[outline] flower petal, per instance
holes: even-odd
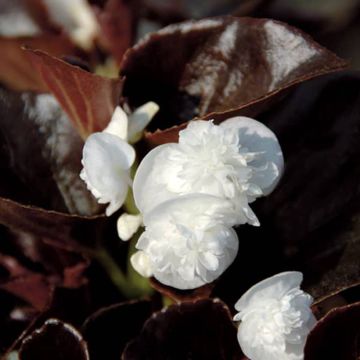
[[[145,252],[141,251],[138,251],[132,255],[130,259],[132,265],[136,271],[144,277],[150,277],[154,274],[153,273],[152,267],[150,259]]]
[[[240,298],[235,305],[235,310],[242,311],[248,307],[250,303],[254,302],[259,301],[265,298],[269,299],[272,298],[277,299],[282,297],[286,292],[295,287],[299,287],[303,279],[303,276],[301,272],[292,271],[288,272],[284,272],[273,276],[262,281],[258,283],[252,287],[244,294]]]
[[[220,126],[233,129],[237,129],[239,133],[239,143],[251,153],[260,153],[250,164],[258,169],[257,170],[251,180],[254,183],[262,189],[264,195],[267,195],[273,191],[281,177],[284,166],[284,161],[282,151],[276,136],[271,130],[261,123],[253,119],[245,117],[234,117],[227,120],[220,124]]]
[[[142,160],[136,172],[133,184],[133,191],[135,203],[140,212],[144,214],[148,212],[157,205],[176,196],[167,190],[164,185],[157,182],[157,174],[152,171],[157,163],[159,154],[166,149],[172,147],[177,144],[165,144],[157,147],[149,152]]]
[[[126,141],[127,141],[128,135],[128,117],[124,110],[119,106],[118,105],[115,109],[111,119],[108,125],[103,131],[104,132],[115,135]]]
[[[153,102],[148,102],[138,108],[130,115],[129,120],[129,124],[128,139],[130,143],[135,143],[141,139],[143,131],[155,115],[159,110],[159,106]]]

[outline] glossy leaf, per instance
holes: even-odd
[[[114,110],[119,101],[121,86],[121,81],[102,77],[98,75],[90,73],[40,51],[34,50],[28,50],[28,55],[38,73],[50,92],[55,96],[72,121],[75,127],[83,138],[94,132],[103,130],[110,120]]]
[[[152,310],[152,305],[150,301],[142,300],[144,301],[138,301],[116,304],[110,306],[97,311],[88,318],[85,323],[82,330],[84,337],[88,343],[90,356],[92,360],[100,360],[104,359],[111,360],[119,360],[124,349],[127,343],[139,334],[145,321],[151,316]]]
[[[46,360],[50,359],[57,360],[88,360],[89,358],[86,342],[82,338],[79,332],[72,326],[56,319],[48,319],[41,328],[35,330],[31,335],[24,339],[19,354],[19,358],[22,360]]]
[[[345,62],[313,41],[300,31],[285,24],[265,19],[218,17],[172,25],[148,36],[128,51],[124,58],[121,73],[126,77],[123,95],[128,98],[132,106],[137,106],[147,101],[153,100],[160,105],[160,112],[152,123],[151,130],[164,129],[183,123],[195,117],[220,120],[240,114],[243,108],[258,101],[263,101],[274,96],[294,85],[303,81],[345,67]],[[178,127],[147,135],[147,141],[156,144],[177,140]]]
[[[306,342],[304,360],[332,359],[351,360],[357,360],[360,353],[360,345],[359,341],[360,331],[360,301],[353,304],[333,309],[327,315],[321,319],[310,333]]]
[[[331,310],[335,308],[355,303],[360,301],[360,282],[351,286],[341,289],[322,298],[318,299],[313,303],[312,308],[315,315],[319,320],[324,316]]]
[[[38,73],[34,71],[33,67],[27,56],[24,52],[23,47],[26,46],[45,51],[54,56],[61,56],[71,54],[78,54],[75,48],[68,38],[63,35],[51,34],[43,34],[33,37],[20,37],[14,38],[0,37],[0,46],[2,53],[0,60],[0,81],[11,89],[22,91],[46,91],[47,89]]]
[[[34,95],[30,93],[17,94],[0,89],[0,136],[1,140],[0,155],[1,162],[0,197],[0,223],[21,230],[46,238],[59,241],[65,245],[69,241],[77,237],[89,237],[86,241],[91,244],[94,234],[93,230],[87,231],[85,227],[95,221],[101,221],[102,217],[84,217],[79,215],[92,215],[101,209],[80,178],[82,141],[54,99],[49,95]],[[79,214],[70,216],[69,212]]]
[[[232,360],[243,358],[239,345],[236,338],[236,329],[232,322],[229,311],[225,305],[219,300],[202,300],[192,303],[188,302],[177,305],[173,305],[155,314],[146,322],[140,335],[132,342],[127,347],[123,355],[123,360],[135,360],[139,359],[158,360],[172,359],[176,360],[185,359]]]

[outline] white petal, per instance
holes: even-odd
[[[128,117],[124,110],[119,106],[118,105],[115,109],[111,119],[108,125],[103,131],[104,132],[115,135],[126,141],[127,141],[128,135]]]
[[[265,195],[271,193],[276,186],[282,175],[284,166],[284,161],[282,151],[276,136],[272,131],[263,124],[253,119],[245,117],[234,117],[223,122],[220,126],[233,129],[237,129],[239,133],[239,143],[250,152],[257,153],[263,153],[250,164],[260,169],[263,168],[261,171],[257,171],[251,181],[260,187]]]
[[[169,192],[164,185],[157,182],[157,174],[152,171],[157,163],[159,154],[166,149],[177,144],[165,144],[157,147],[152,150],[144,157],[139,166],[135,175],[133,185],[133,190],[135,203],[140,212],[144,214],[148,212],[157,205],[176,196],[176,194]]]
[[[130,143],[135,143],[141,139],[143,131],[158,111],[160,107],[156,103],[152,102],[148,102],[137,109],[130,115],[129,121],[129,125],[128,138]]]
[[[117,222],[117,229],[118,235],[123,241],[127,241],[132,238],[132,237],[138,230],[142,223],[142,216],[140,215],[133,215],[125,213],[119,217],[119,218]]]
[[[289,272],[285,272],[275,275],[260,282],[255,285],[249,289],[246,293],[242,295],[235,305],[236,310],[241,311],[245,310],[251,303],[251,305],[264,299],[278,299],[282,297],[286,292],[293,288],[299,287],[303,279],[303,276],[301,272],[291,271]]]
[[[132,265],[137,272],[144,277],[150,277],[154,274],[153,273],[151,262],[149,258],[144,251],[138,251],[132,255],[130,259]]]
[[[161,203],[150,212],[146,212],[143,219],[145,226],[150,225],[158,221],[173,221],[179,224],[186,224],[195,229],[205,229],[209,226],[215,226],[219,224],[231,227],[235,225],[237,220],[237,215],[233,213],[234,209],[230,201],[215,196],[204,194],[188,194],[165,201]]]
[[[86,183],[89,189],[98,200],[99,203],[110,203],[106,211],[108,216],[120,208],[125,200],[129,185],[131,184],[129,170],[135,158],[135,151],[130,145],[116,136],[105,133],[94,133],[87,138],[83,150],[83,156],[82,163],[84,168],[81,173],[81,177]]]

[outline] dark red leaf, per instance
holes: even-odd
[[[27,304],[22,300],[4,290],[0,290],[0,301],[1,305],[0,314],[0,354],[3,355],[14,343],[32,323],[38,315],[38,312]]]
[[[81,157],[83,142],[55,100],[49,95],[44,94],[36,96],[30,93],[14,93],[0,89],[0,160],[1,175],[0,182],[0,223],[12,228],[31,233],[51,241],[57,241],[65,247],[69,245],[74,238],[81,238],[83,242],[89,245],[94,244],[94,222],[98,224],[104,221],[103,216],[94,216],[82,217],[81,215],[92,215],[101,209],[79,176],[81,168]],[[84,228],[88,226],[92,227],[89,231]],[[70,211],[79,215],[69,215]]]
[[[315,328],[309,334],[305,348],[305,353],[304,360],[317,360],[321,359],[334,360],[358,360],[360,353],[360,302],[342,307],[338,307],[332,310],[316,324]]]
[[[41,328],[35,330],[31,335],[24,339],[19,354],[19,358],[22,360],[73,360],[88,360],[89,358],[86,342],[82,338],[79,332],[72,326],[56,319],[48,319]]]
[[[12,279],[5,283],[0,284],[0,288],[12,294],[25,301],[38,311],[43,311],[48,304],[52,295],[53,287],[49,282],[44,275],[38,274],[28,274],[30,275],[20,276]]]
[[[155,314],[146,322],[140,335],[132,342],[127,347],[123,355],[123,360],[161,360],[170,359],[174,360],[193,359],[222,360],[238,360],[243,358],[241,352],[236,336],[236,329],[233,323],[228,309],[220,300],[201,300],[193,303],[187,302],[171,306]]]
[[[38,208],[30,206],[25,206],[11,200],[0,198],[0,223],[4,224],[10,227],[29,232],[39,236],[45,238],[46,242],[71,251],[78,251],[82,252],[82,247],[94,247],[99,238],[97,236],[106,220],[105,216],[84,217],[80,216],[67,214],[53,211],[48,211]]]
[[[313,311],[316,317],[319,319],[326,315],[329,311],[337,307],[339,307],[354,303],[360,301],[360,283],[347,287],[343,288],[320,299],[316,299],[316,300],[312,306]]]
[[[137,106],[151,100],[160,104],[160,110],[150,128],[151,130],[164,129],[183,123],[195,117],[220,120],[240,113],[245,107],[258,101],[262,102],[305,80],[343,68],[347,63],[313,41],[302,32],[285,24],[265,19],[218,17],[172,25],[146,37],[126,53],[121,69],[122,75],[126,77],[123,95],[128,98],[132,106]],[[179,127],[147,135],[147,140],[154,144],[170,141],[176,141]]]
[[[110,120],[114,110],[119,101],[121,86],[120,80],[106,78],[90,73],[40,51],[34,50],[27,50],[27,54],[50,92],[52,92],[69,116],[81,136],[85,138],[90,134],[104,129]]]
[[[86,320],[82,330],[84,337],[88,344],[90,356],[92,360],[100,360],[104,359],[111,360],[119,360],[124,349],[127,343],[139,334],[145,321],[151,316],[152,310],[152,305],[150,301],[144,300],[117,304],[98,310]]]
[[[35,95],[31,93],[17,93],[0,89],[0,132],[1,144],[0,151],[2,176],[0,182],[0,196],[20,201],[24,204],[36,205],[46,209],[88,215],[94,214],[99,208],[95,200],[79,177],[80,171],[82,167],[81,162],[83,142],[54,98],[47,94]]]
[[[54,56],[61,56],[69,54],[77,54],[78,52],[68,38],[64,35],[50,34],[42,34],[34,37],[8,38],[1,36],[0,41],[1,54],[0,61],[0,81],[11,89],[22,91],[44,91],[48,90],[38,73],[34,71],[33,66],[22,48],[24,46],[42,50]]]

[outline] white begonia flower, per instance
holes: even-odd
[[[162,283],[180,289],[192,289],[213,281],[222,274],[235,258],[238,250],[238,240],[235,231],[231,228],[236,222],[231,202],[210,195],[198,194],[191,194],[164,202],[145,215],[144,220],[145,230],[139,239],[136,248],[141,251],[134,254],[131,260],[133,266],[141,275],[153,276]]]
[[[283,171],[283,158],[280,146],[274,133],[258,121],[244,117],[236,117],[227,120],[217,126],[211,121],[205,121],[199,120],[190,122],[185,130],[179,131],[179,143],[172,143],[159,146],[148,153],[141,163],[136,173],[133,186],[136,205],[142,213],[146,213],[159,204],[167,200],[191,193],[199,193],[208,194],[232,200],[238,217],[237,224],[249,223],[253,225],[260,225],[249,204],[258,197],[269,194],[275,187]]]
[[[114,135],[102,132],[93,134],[88,137],[84,145],[82,163],[84,168],[81,172],[80,176],[86,183],[88,188],[101,204],[110,203],[106,210],[106,215],[110,216],[121,207],[125,200],[129,187],[132,183],[130,175],[130,169],[135,159],[135,152],[133,147],[123,140]]]
[[[238,340],[242,350],[247,357],[252,360],[303,360],[303,352],[307,336],[315,324],[316,320],[311,310],[310,306],[313,300],[311,296],[300,289],[303,277],[301,272],[284,272],[264,280],[252,287],[240,298],[235,307],[239,312],[233,319],[240,322],[238,332]]]
[[[82,163],[84,168],[81,172],[80,176],[86,183],[88,188],[97,199],[99,203],[110,203],[106,210],[106,215],[110,216],[122,206],[132,182],[130,175],[130,169],[134,162],[135,158],[135,151],[133,147],[126,142],[130,139],[134,142],[140,139],[143,131],[146,126],[159,109],[158,105],[152,102],[149,102],[135,110],[129,117],[120,106],[117,106],[108,125],[103,132],[94,133],[88,137],[84,145]],[[131,222],[123,221],[126,219],[122,217],[117,226],[120,237],[127,238],[130,234],[136,232],[141,223],[140,219],[127,218]]]
[[[99,31],[99,26],[95,15],[89,3],[85,0],[44,0],[46,6],[50,16],[55,23],[60,26],[66,31],[76,44],[87,50],[93,46],[93,42]]]

